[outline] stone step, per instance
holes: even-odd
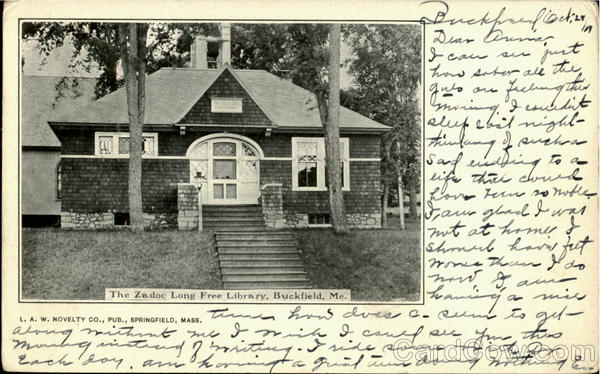
[[[278,267],[303,267],[303,263],[297,254],[296,258],[292,260],[259,260],[255,259],[249,260],[224,260],[219,256],[221,268],[233,268],[237,267],[248,268],[255,268]]]
[[[220,253],[219,256],[221,263],[228,261],[239,262],[256,262],[260,261],[277,262],[291,262],[300,261],[299,252],[298,251],[290,253],[262,253],[240,254],[236,254]]]
[[[295,247],[296,245],[295,240],[273,240],[258,239],[254,240],[217,240],[217,247],[258,247],[262,246],[267,247],[277,247],[281,246],[286,247]]]
[[[203,210],[203,218],[216,218],[221,217],[228,218],[249,217],[263,219],[264,216],[263,216],[262,212],[208,212],[204,212]]]
[[[266,232],[244,233],[217,233],[217,240],[262,240],[295,240],[293,234],[289,233],[272,232],[264,231]]]
[[[218,222],[216,221],[223,222],[259,222],[263,223],[264,220],[261,215],[261,217],[244,216],[236,217],[232,217],[219,215],[211,216],[204,216],[203,214],[203,222]]]
[[[219,227],[223,226],[232,227],[236,227],[240,228],[245,227],[252,227],[256,230],[266,230],[265,223],[261,221],[212,221],[204,222],[203,220],[202,225],[204,227]]]
[[[310,289],[311,287],[309,281],[269,281],[265,282],[224,282],[224,289],[236,289],[240,290],[249,289],[255,290],[266,289]]]
[[[298,274],[293,273],[289,274],[253,274],[231,275],[223,275],[223,282],[275,282],[298,281],[309,281],[307,276],[305,272]]]
[[[257,224],[251,224],[253,225],[248,224],[240,226],[236,225],[238,224],[233,225],[229,223],[212,223],[207,225],[203,225],[204,230],[224,232],[253,231],[262,230],[266,228]]]
[[[263,226],[245,225],[247,226],[208,226],[210,227],[203,226],[203,229],[209,231],[214,231],[217,233],[244,232],[255,232],[265,230],[264,224]]]
[[[294,254],[299,255],[299,252],[296,246],[284,247],[266,247],[263,246],[259,247],[218,247],[218,251],[219,255],[224,254],[242,254],[244,255],[257,254],[261,255],[266,254]]]
[[[264,275],[290,274],[301,275],[306,274],[302,266],[297,266],[295,267],[223,267],[221,270],[222,275]]]
[[[257,234],[274,235],[284,235],[282,234],[289,235],[294,235],[294,232],[289,230],[283,230],[267,229],[263,229],[265,228],[257,230],[253,233]],[[247,233],[242,233],[245,234],[249,234]]]
[[[258,205],[203,205],[202,208],[203,212],[241,212],[258,211],[262,212],[262,207]]]

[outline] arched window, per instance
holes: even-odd
[[[60,160],[57,164],[56,169],[56,196],[57,200],[60,200],[62,196],[62,172],[61,163]]]

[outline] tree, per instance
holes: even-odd
[[[130,226],[131,230],[137,232],[143,231],[143,219],[141,185],[142,175],[142,165],[143,127],[145,111],[145,86],[146,64],[146,44],[148,29],[147,24],[128,23],[119,25],[119,35],[121,64],[126,83],[126,91],[129,122],[129,139],[130,145],[128,187]]]
[[[340,152],[339,125],[340,83],[340,58],[341,28],[341,24],[331,24],[329,35],[329,63],[328,70],[329,74],[328,78],[329,82],[328,102],[326,104],[324,96],[318,97],[319,107],[325,134],[326,167],[326,171],[328,178],[328,186],[330,207],[332,226],[336,233],[347,233],[348,229],[346,221],[343,195],[342,188],[342,176]],[[328,113],[324,119],[323,113]]]
[[[96,88],[96,94],[98,98],[116,90],[124,84],[124,75],[119,74],[118,66],[121,59],[120,40],[119,32],[121,23],[89,22],[24,22],[22,30],[23,39],[37,42],[36,48],[42,56],[47,56],[54,50],[66,44],[71,44],[73,48],[73,54],[69,62],[69,67],[73,69],[82,69],[86,71],[96,68],[99,73]],[[146,69],[149,74],[163,67],[183,67],[189,60],[190,46],[195,36],[199,34],[214,35],[218,32],[216,24],[194,23],[154,23],[143,25],[148,29],[149,43],[146,47]]]
[[[416,214],[416,193],[420,184],[420,141],[419,112],[417,96],[420,79],[420,56],[421,38],[419,26],[409,25],[352,25],[345,29],[344,37],[356,57],[347,63],[356,85],[342,94],[342,104],[372,119],[392,127],[391,131],[383,137],[382,148],[382,182],[384,186],[383,212],[387,203],[386,190],[395,185],[399,192],[399,206],[403,208],[404,188],[410,190],[411,204],[411,214]]]
[[[289,39],[289,25],[285,24],[234,24],[232,28],[232,65],[239,69],[260,69],[265,70],[283,77],[287,77],[291,72],[290,61],[291,55]]]
[[[33,40],[37,42],[36,47],[42,56],[47,56],[55,49],[70,43],[73,47],[73,54],[68,66],[73,69],[82,69],[89,72],[96,64],[100,73],[97,80],[96,96],[100,97],[118,88],[117,67],[120,57],[118,36],[118,24],[91,22],[82,23],[78,22],[24,22],[22,29],[23,40]]]
[[[233,62],[236,67],[250,67],[254,64],[275,74],[291,78],[292,82],[315,93],[317,104],[314,109],[319,111],[325,139],[326,168],[332,226],[335,233],[348,233],[346,221],[341,179],[342,175],[339,142],[339,95],[340,91],[339,80],[341,25],[307,24],[278,25],[237,25],[232,34],[235,41],[241,40],[243,42],[234,47]]]

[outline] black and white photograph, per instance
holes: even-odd
[[[20,208],[21,214],[20,299],[32,301],[105,301],[109,289],[231,290],[239,302],[286,302],[256,296],[260,290],[277,290],[299,302],[329,301],[334,302],[420,303],[423,296],[421,177],[422,27],[419,23],[279,23],[135,21],[89,20],[21,20],[20,51]],[[310,290],[344,290],[351,299],[324,300]]]
[[[598,3],[590,0],[465,1],[255,0],[111,0],[11,0],[3,3],[2,252],[2,367],[11,372],[399,373],[597,373],[600,342],[598,328],[599,112]]]

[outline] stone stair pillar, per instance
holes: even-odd
[[[266,227],[269,229],[277,229],[284,228],[286,224],[285,218],[283,212],[283,207],[282,184],[274,183],[266,184],[261,187],[261,196],[262,208]]]
[[[198,198],[199,196],[197,187],[195,185],[188,183],[178,183],[177,195],[178,213],[177,221],[179,230],[195,230],[200,228]]]

